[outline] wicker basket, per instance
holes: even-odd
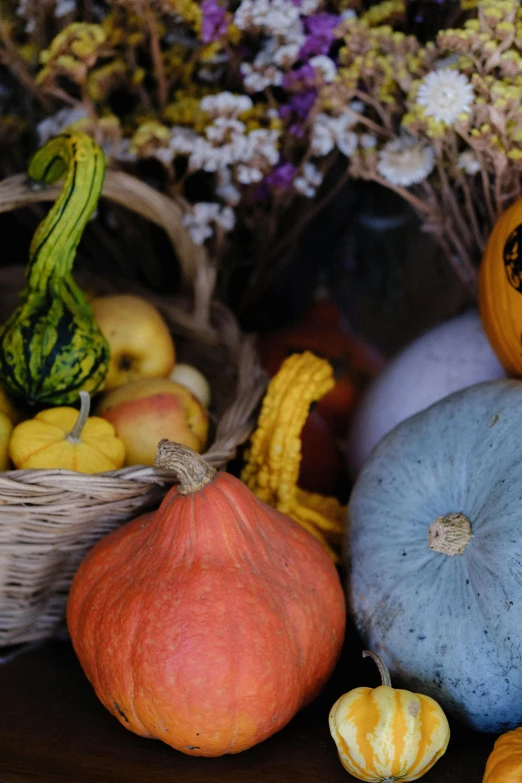
[[[101,474],[89,475],[60,470],[20,470],[0,473],[0,646],[38,640],[65,631],[64,610],[71,579],[83,555],[102,536],[123,522],[157,505],[173,479],[172,475],[149,467],[135,466]],[[224,305],[213,298],[215,272],[204,253],[192,243],[181,222],[181,211],[175,203],[137,179],[118,172],[107,172],[103,195],[150,219],[165,229],[180,261],[184,293],[174,297],[160,297],[141,292],[159,308],[171,328],[180,361],[189,361],[206,375],[211,384],[213,399],[210,412],[211,444],[205,456],[211,464],[221,468],[235,456],[237,447],[247,439],[253,427],[254,411],[266,385],[266,378],[258,362],[252,339],[242,334],[234,317]],[[0,213],[38,201],[54,199],[59,191],[55,187],[36,193],[27,187],[24,176],[16,176],[0,182]],[[15,305],[18,293],[23,286],[23,268],[0,269],[0,322],[4,321]],[[97,293],[108,293],[115,290],[114,282],[91,280],[86,283]]]

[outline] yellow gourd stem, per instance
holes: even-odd
[[[77,419],[71,432],[66,436],[66,440],[73,444],[77,444],[81,442],[81,435],[86,422],[89,416],[90,410],[90,395],[84,391],[79,391],[80,399],[80,411]]]
[[[308,415],[311,403],[321,398],[334,386],[333,372],[330,363],[308,351],[301,354],[293,354],[284,361],[279,371],[270,382],[262,406],[257,428],[252,437],[241,479],[263,501],[291,517],[321,542],[335,562],[339,558],[330,543],[339,544],[342,537],[345,510],[336,499],[304,491],[297,486],[301,457],[301,433]]]
[[[378,668],[380,673],[383,686],[391,687],[391,680],[389,672],[381,657],[374,652],[369,650],[363,650],[362,653],[362,658],[369,657],[374,661]]]

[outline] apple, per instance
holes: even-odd
[[[127,294],[120,294],[95,298],[90,302],[96,322],[109,344],[110,350],[109,368],[104,387],[106,391],[114,389],[135,379],[167,377],[173,369],[175,362],[175,346],[167,325],[157,308],[140,296]]]
[[[13,428],[13,423],[6,413],[0,411],[0,471],[6,471],[9,467],[8,447]]]
[[[208,417],[205,408],[188,388],[167,378],[143,378],[130,382],[102,395],[96,414],[106,419],[113,425],[117,435],[124,443],[126,448],[126,465],[154,465],[158,443],[163,438],[189,446],[199,453],[205,449],[208,433]]]
[[[0,412],[7,415],[13,424],[19,423],[23,418],[22,413],[16,409],[10,398],[2,387],[0,387]]]
[[[178,362],[169,376],[170,379],[187,387],[199,400],[206,409],[209,408],[211,396],[210,386],[206,378],[201,372],[191,365]]]

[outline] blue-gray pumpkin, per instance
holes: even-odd
[[[479,731],[502,732],[522,724],[522,381],[500,380],[482,383],[454,393],[398,425],[374,449],[355,484],[349,503],[348,566],[348,592],[355,623],[367,646],[381,655],[395,679],[412,690],[432,696],[448,712]]]

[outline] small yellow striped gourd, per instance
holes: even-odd
[[[501,214],[494,226],[483,254],[479,272],[478,289],[478,299],[480,315],[484,330],[497,357],[510,375],[522,376],[522,199],[518,199],[511,207]]]
[[[487,761],[483,779],[483,783],[519,783],[522,779],[522,727],[520,727],[502,734],[495,742],[494,747]]]
[[[371,657],[376,663],[381,674],[382,684],[376,688],[358,687],[341,696],[332,707],[329,717],[330,730],[337,747],[341,762],[346,770],[359,780],[375,783],[390,783],[394,781],[413,781],[423,776],[446,751],[450,735],[449,725],[443,710],[431,697],[391,687],[389,672],[380,657],[371,651],[363,651],[363,657]]]

